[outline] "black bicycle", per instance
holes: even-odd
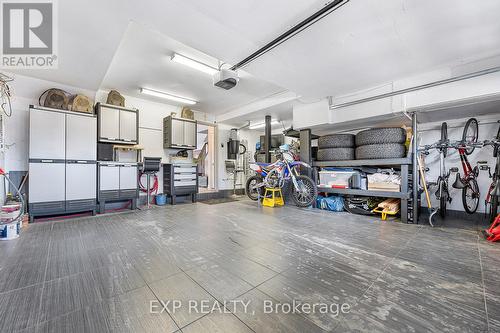
[[[485,201],[489,217],[490,223],[494,220],[498,213],[499,200],[500,196],[500,125],[496,135],[496,136],[490,144],[493,146],[493,155],[496,159],[495,169],[493,175],[490,174],[490,178],[492,178],[492,182],[487,193]]]

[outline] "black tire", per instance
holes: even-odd
[[[260,192],[260,196],[263,197],[264,193],[263,192],[263,186],[256,190],[251,190],[251,186],[262,182],[262,177],[257,175],[256,175],[249,177],[246,182],[245,191],[248,197],[252,200],[257,201],[258,199],[258,191]]]
[[[440,201],[439,212],[442,219],[443,217],[443,220],[446,216],[447,210],[447,205],[448,199],[446,194],[440,196]]]
[[[406,148],[404,145],[395,143],[391,143],[387,144],[381,144],[367,145],[361,146],[356,148],[356,159],[360,160],[365,159],[380,159],[397,158],[401,158],[405,156],[406,152]]]
[[[352,134],[334,134],[330,135],[322,136],[318,139],[318,146],[320,149],[329,148],[354,148],[355,144],[355,136]]]
[[[447,143],[448,139],[447,130],[447,123],[445,122],[444,121],[441,125],[441,138],[439,143],[442,144]],[[446,157],[447,156],[448,148],[443,148],[445,149],[442,149],[444,157]]]
[[[498,198],[496,195],[492,195],[491,198],[489,210],[489,218],[490,224],[495,219],[498,213]]]
[[[317,195],[317,189],[316,185],[312,179],[308,177],[303,175],[298,175],[300,176],[296,176],[296,179],[299,184],[303,184],[307,189],[307,193],[302,193],[298,191],[295,188],[293,184],[291,184],[291,195],[293,200],[298,207],[308,207],[312,205],[316,201]]]
[[[386,128],[375,128],[367,130],[362,131],[357,134],[355,140],[356,146],[360,146],[378,144],[394,143],[401,144],[405,143],[406,139],[406,132],[403,128],[397,127],[390,127]]]
[[[462,143],[476,143],[478,139],[478,121],[474,118],[470,118],[466,123],[463,133],[462,138]],[[475,147],[469,147],[465,149],[465,153],[466,155],[470,155],[474,151]]]
[[[355,149],[353,148],[326,148],[324,149],[318,149],[317,156],[317,160],[320,161],[329,161],[350,160],[354,160],[355,158]]]
[[[479,187],[475,179],[470,179],[468,182],[466,187],[462,189],[462,201],[465,211],[469,214],[475,213],[478,207],[479,203],[480,194],[479,193]]]
[[[435,195],[439,195],[439,213],[442,219],[446,218],[447,208],[447,204],[449,201],[449,195],[446,182],[444,181],[442,177],[438,177],[438,189]]]
[[[494,145],[494,149],[493,154],[494,157],[497,157],[498,153],[499,147],[498,145]],[[499,128],[497,132],[496,138],[494,139],[499,140],[500,140],[500,125]]]

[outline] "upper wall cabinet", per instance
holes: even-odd
[[[176,149],[196,149],[197,139],[197,122],[193,120],[172,117],[168,116],[169,117],[164,118],[164,126],[163,130],[164,140],[164,148],[167,149],[175,148]]]
[[[125,144],[138,144],[138,124],[139,118],[137,109],[132,109],[120,107],[113,105],[100,103],[96,104],[98,120],[98,138],[99,142],[109,142]]]

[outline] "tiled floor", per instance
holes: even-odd
[[[0,243],[0,332],[22,331],[27,332],[292,332],[500,332],[500,244],[488,244],[480,238],[476,226],[455,228],[467,222],[448,221],[449,227],[431,228],[419,225],[405,225],[395,222],[382,222],[375,218],[289,207],[272,209],[259,207],[249,200],[214,205],[187,204],[119,214],[29,225],[18,240]],[[285,309],[267,314],[265,304],[291,304],[295,301],[308,304],[349,305],[349,313],[337,313],[333,310],[288,314]],[[183,305],[175,311],[151,311],[152,304],[178,300]],[[213,312],[187,306],[191,300],[219,306]]]

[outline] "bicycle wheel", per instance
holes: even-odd
[[[466,187],[462,189],[462,200],[464,208],[467,213],[472,214],[477,210],[479,203],[479,199],[480,195],[479,191],[479,187],[475,179],[469,179],[467,182]]]
[[[440,217],[444,219],[446,216],[447,208],[448,196],[446,188],[444,181],[440,181],[438,192],[440,193],[439,204],[439,211]]]
[[[441,125],[441,135],[440,144],[443,144],[447,142],[448,141],[447,130],[447,123],[445,122],[444,121]],[[442,149],[444,157],[448,156],[447,155],[448,148],[443,148],[445,149]]]
[[[496,194],[492,194],[494,195],[491,195],[489,205],[490,205],[489,210],[489,219],[490,223],[494,220],[498,213],[498,197]]]
[[[474,118],[470,118],[466,123],[465,127],[464,128],[462,139],[462,143],[476,143],[478,139],[478,121]],[[469,155],[474,151],[475,147],[469,147],[465,149],[466,156],[467,155]]]
[[[493,156],[496,157],[497,157],[499,148],[499,146],[495,144],[494,147]],[[497,132],[496,138],[494,139],[499,140],[500,140],[500,125],[499,128]]]

